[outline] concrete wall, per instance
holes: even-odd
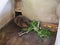
[[[0,14],[0,29],[6,25],[12,18],[13,20],[14,14],[14,7],[13,9],[14,5],[13,7],[14,3],[14,0],[8,0],[8,1],[4,7]]]

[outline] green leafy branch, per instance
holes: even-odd
[[[37,28],[39,27],[39,23],[36,21],[32,21],[28,24],[30,25],[26,28],[21,29],[24,30],[28,33],[31,31],[35,31],[38,35],[40,38],[45,38],[43,37],[49,38],[51,36],[52,32],[48,31],[49,30],[45,28],[41,29]]]

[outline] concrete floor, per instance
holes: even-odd
[[[26,34],[20,37],[18,35],[19,30],[20,32],[20,28],[13,22],[15,21],[12,21],[8,23],[5,27],[1,29],[0,34],[0,45],[54,45],[55,39],[55,35],[52,35],[50,38],[46,39],[47,38],[41,39],[39,38],[36,33],[32,32],[31,32],[28,34]]]

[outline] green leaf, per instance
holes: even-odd
[[[38,36],[42,38],[44,37],[49,38],[51,36],[51,32],[49,31],[45,28],[43,29],[42,29],[38,32]]]
[[[33,27],[38,25],[38,22],[36,21],[32,21],[28,24]]]

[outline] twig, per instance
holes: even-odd
[[[22,35],[27,34],[31,31],[29,31],[25,32],[21,33],[22,32],[18,33],[20,37],[21,36],[24,36]]]
[[[37,26],[39,29],[40,22],[38,20],[38,24]]]

